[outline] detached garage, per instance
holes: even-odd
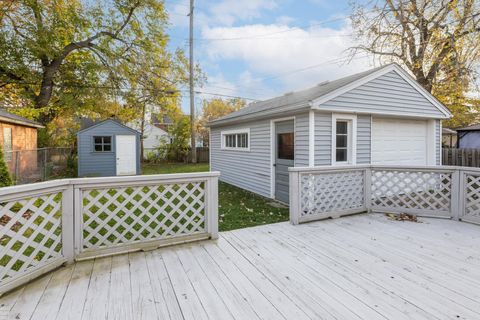
[[[365,164],[404,165],[439,165],[441,161],[441,120],[451,118],[450,111],[416,82],[409,74],[396,64],[392,64],[333,81],[327,81],[305,90],[286,94],[269,100],[253,103],[238,111],[210,123],[211,170],[221,171],[221,180],[264,196],[288,203],[288,167],[331,166]]]
[[[114,120],[110,119],[92,125],[82,130],[77,133],[78,163],[78,177],[84,177],[107,176],[134,175],[140,174],[140,133]]]

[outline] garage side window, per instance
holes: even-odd
[[[112,150],[112,140],[111,136],[94,136],[93,139],[94,147],[94,151],[97,152],[111,152]]]
[[[341,120],[337,120],[336,125],[336,162],[348,162],[349,145],[348,141],[349,136],[348,129],[349,125],[348,121]]]
[[[356,115],[338,114],[332,114],[332,165],[339,164],[337,165],[348,164],[356,164]]]
[[[249,129],[240,129],[242,130],[229,131],[225,131],[221,133],[222,139],[222,149],[244,151],[248,151],[250,147],[250,133]]]

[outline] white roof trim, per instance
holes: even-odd
[[[415,80],[404,70],[396,64],[391,64],[375,72],[337,89],[319,98],[312,101],[311,105],[313,109],[322,110],[327,110],[320,105],[335,98],[366,83],[375,79],[392,71],[394,71],[401,77],[411,85],[440,111],[445,117],[443,118],[447,119],[451,117],[452,115],[449,110],[432,95],[428,92]]]

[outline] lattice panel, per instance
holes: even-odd
[[[300,192],[301,210],[301,215],[304,216],[315,214],[335,214],[354,209],[360,209],[365,207],[364,196],[364,171],[355,171],[335,172],[321,173],[305,174],[301,176],[301,188]]]
[[[425,211],[431,211],[432,216],[437,212],[450,212],[451,206],[452,174],[426,171],[418,171],[380,170],[372,170],[372,205],[379,207],[413,209]]]
[[[61,193],[54,193],[41,196],[22,199],[16,201],[0,202],[0,284],[12,278],[18,276],[56,260],[62,258],[61,201],[62,197]]]
[[[465,205],[465,209],[463,213],[462,219],[467,220],[474,221],[480,223],[480,176],[470,174],[466,174],[465,177],[465,194],[464,192],[465,198],[464,197]]]
[[[105,247],[109,246],[170,237],[205,232],[205,183],[201,182],[158,185],[83,190],[83,249]]]

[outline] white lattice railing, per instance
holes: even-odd
[[[70,179],[4,188],[0,189],[0,294],[26,282],[66,262],[70,261],[158,247],[165,245],[218,237],[218,172],[207,173],[176,174],[168,175]]]
[[[343,169],[329,167],[328,169],[316,170],[308,170],[304,172],[299,171],[291,172],[290,177],[292,180],[290,182],[291,208],[298,207],[298,213],[295,223],[304,222],[331,217],[337,217],[342,215],[365,211],[366,209],[365,196],[365,169],[361,168],[355,168]]]
[[[424,216],[450,218],[476,223],[480,223],[480,169],[441,166],[431,167],[398,167],[362,165],[358,166],[299,168],[290,168],[290,215],[292,224],[368,211],[408,213]]]

